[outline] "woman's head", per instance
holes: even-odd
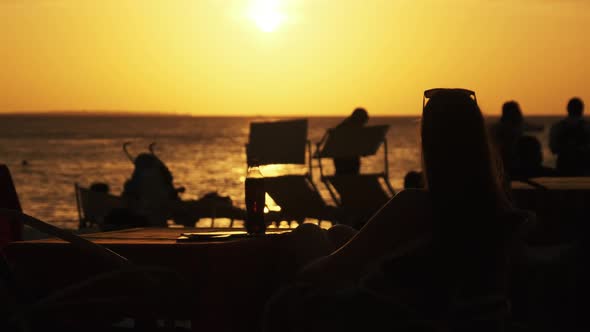
[[[355,108],[351,115],[344,119],[338,126],[339,127],[351,127],[355,128],[365,126],[368,121],[369,117],[368,113],[365,108],[360,107],[356,107],[358,108]]]
[[[443,200],[450,205],[455,199],[464,201],[455,203],[466,205],[465,198],[472,202],[472,208],[497,208],[504,198],[496,159],[492,155],[483,116],[476,102],[467,90],[442,89],[432,95],[424,107],[421,126],[422,151],[426,184],[434,199]]]
[[[357,107],[353,112],[350,117],[351,121],[360,125],[363,125],[367,123],[369,118],[368,113],[365,109],[361,107]]]
[[[504,103],[502,107],[502,113],[500,121],[503,123],[517,125],[521,125],[524,121],[523,117],[522,112],[519,105],[516,101],[509,101]]]

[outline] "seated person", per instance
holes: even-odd
[[[493,142],[502,160],[505,173],[509,176],[511,170],[516,167],[518,156],[516,152],[518,140],[528,131],[542,131],[544,127],[525,122],[520,106],[516,101],[508,101],[503,104],[501,117],[499,121],[491,126],[490,131]]]
[[[110,188],[108,184],[101,182],[95,182],[91,184],[89,189],[94,192],[104,193],[107,194],[110,192]]]
[[[360,157],[347,157],[345,158],[334,158],[333,162],[335,169],[335,175],[355,175],[360,173]],[[332,130],[363,127],[368,121],[369,117],[367,111],[363,108],[359,107],[354,110],[352,114],[333,129]]]
[[[516,158],[516,150],[515,152],[516,143],[523,132],[523,125],[524,121],[522,113],[517,103],[515,102],[506,102],[502,108],[502,115],[499,121],[491,127],[491,135],[494,144],[498,151],[507,174],[512,169]]]
[[[180,199],[177,189],[173,185],[173,177],[171,173],[164,163],[154,155],[150,153],[142,153],[137,156],[134,161],[134,170],[130,179],[126,181],[122,195],[127,202],[128,207],[135,214],[143,216],[148,220],[149,225],[163,227],[167,227],[167,221],[171,216],[172,206],[176,206]]]
[[[521,137],[517,143],[517,148],[516,148],[518,159],[516,166],[510,171],[512,179],[518,180],[519,179],[525,179],[537,177],[544,177],[557,176],[556,170],[552,168],[543,165],[543,157],[541,143],[536,137],[526,135]]]
[[[134,213],[131,209],[127,208],[114,208],[105,216],[103,224],[101,226],[101,231],[111,231],[131,228],[144,227],[150,227],[149,220],[145,216]]]
[[[404,189],[420,189],[424,188],[424,181],[422,172],[412,171],[410,171],[405,175],[404,180]]]
[[[515,210],[503,189],[500,174],[495,168],[482,114],[476,102],[463,90],[443,89],[431,96],[423,111],[421,135],[423,162],[426,190],[405,190],[398,193],[347,242],[334,250],[328,239],[334,227],[327,232],[327,236],[315,235],[315,239],[327,244],[313,246],[322,257],[305,266],[296,276],[296,282],[275,295],[268,304],[265,319],[265,331],[303,330],[307,331],[350,330],[360,331],[385,325],[380,330],[396,330],[400,328],[426,328],[415,324],[443,321],[459,324],[469,324],[467,311],[474,308],[468,304],[480,303],[494,308],[492,317],[483,323],[488,331],[491,326],[501,326],[507,309],[509,257],[516,231],[526,221],[526,214]],[[477,331],[482,329],[471,326],[464,330]],[[307,226],[304,230],[309,233],[312,226]]]
[[[577,98],[572,98],[567,105],[568,116],[551,127],[549,141],[550,148],[553,153],[557,155],[556,169],[561,176],[585,176],[590,175],[590,125],[583,117],[584,105],[581,99]]]

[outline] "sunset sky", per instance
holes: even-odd
[[[372,115],[420,114],[423,90],[434,87],[463,87],[475,90],[485,113],[498,114],[503,101],[514,99],[520,102],[525,114],[563,114],[569,97],[580,96],[590,106],[590,0],[212,0],[0,0],[0,112],[63,110],[109,110],[154,111],[200,115],[348,115],[355,106],[365,106]]]

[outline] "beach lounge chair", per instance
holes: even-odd
[[[322,181],[326,186],[331,196],[337,205],[342,208],[348,219],[346,223],[353,226],[357,226],[363,223],[369,218],[396,193],[389,181],[387,141],[385,137],[389,127],[384,125],[355,128],[335,129],[329,129],[325,138],[318,144],[314,157],[318,162]],[[323,159],[346,158],[359,158],[376,155],[381,147],[383,147],[383,172],[366,174],[326,175],[323,163]]]
[[[250,124],[249,140],[246,146],[247,163],[249,167],[255,163],[262,165],[306,165],[308,169],[305,174],[288,174],[264,178],[265,189],[267,193],[281,209],[277,217],[280,220],[267,220],[278,222],[282,220],[302,222],[307,218],[320,220],[336,221],[336,207],[327,205],[314,184],[311,171],[311,144],[307,137],[308,122],[305,118],[296,120],[265,122],[254,122]]]

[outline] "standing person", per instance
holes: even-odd
[[[430,98],[423,108],[421,135],[425,190],[405,190],[398,193],[345,244],[303,268],[296,277],[294,286],[285,288],[272,299],[267,307],[265,325],[266,331],[361,331],[379,327],[378,331],[432,330],[425,327],[430,323],[440,322],[450,330],[479,331],[502,327],[508,299],[508,268],[513,234],[525,219],[523,215],[514,209],[506,194],[489,144],[482,114],[471,91],[459,89],[438,89],[425,91],[425,98]],[[475,324],[470,314],[488,317]]]
[[[356,175],[360,173],[360,159],[357,155],[356,157],[348,157],[334,158],[333,161],[336,175]],[[367,110],[361,107],[359,107],[354,110],[350,116],[345,119],[332,130],[342,130],[358,128],[362,127],[368,122],[369,116]]]
[[[552,152],[557,155],[557,160],[556,164],[557,172],[562,176],[583,176],[590,175],[590,124],[583,118],[584,104],[580,98],[572,98],[567,105],[568,116],[555,124],[551,127],[549,141],[549,145]]]

